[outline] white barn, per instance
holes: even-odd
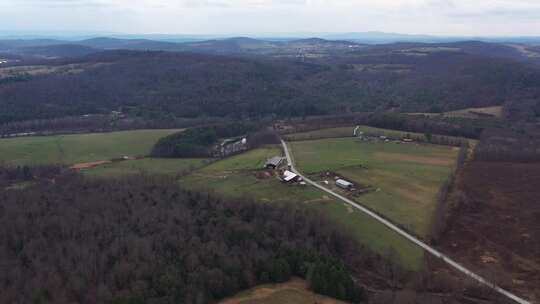
[[[336,180],[336,185],[341,188],[347,190],[351,190],[354,186],[354,184],[345,180],[341,179],[337,179],[339,180]]]

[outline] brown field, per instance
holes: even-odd
[[[76,170],[89,169],[106,164],[111,163],[113,163],[110,161],[94,161],[96,162],[79,163],[72,166],[69,168]]]
[[[445,116],[450,117],[457,117],[474,118],[478,118],[483,116],[481,115],[488,115],[494,117],[501,118],[503,115],[502,106],[490,106],[492,107],[475,108],[471,108],[460,110],[445,113]]]
[[[218,303],[222,304],[315,304],[344,304],[347,302],[344,302],[316,294],[310,291],[306,281],[299,279],[294,279],[288,282],[280,284],[268,284],[253,288],[247,291],[242,292],[235,296],[223,300]]]
[[[459,202],[450,213],[447,227],[441,239],[443,251],[506,288],[535,301],[540,299],[540,162],[534,164],[473,161],[465,165],[457,180],[451,196],[451,202]]]

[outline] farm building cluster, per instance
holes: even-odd
[[[290,170],[290,164],[287,164],[285,158],[280,156],[276,156],[268,159],[265,163],[264,168],[268,170],[274,170],[278,172],[278,176],[283,183],[300,183],[301,186],[306,184],[299,175],[295,173]]]
[[[341,190],[346,192],[348,196],[359,196],[367,193],[376,190],[374,187],[367,185],[354,182],[343,176],[334,172],[329,171],[327,172],[321,172],[319,176],[320,180],[319,181],[322,185],[326,186],[334,190]]]
[[[247,138],[243,137],[233,138],[225,139],[220,143],[214,147],[214,151],[213,153],[214,157],[223,158],[229,156],[246,151],[249,147],[248,143]]]
[[[359,131],[358,133],[354,136],[363,141],[378,142],[384,142],[405,143],[412,143],[416,141],[412,138],[404,137],[406,138],[396,138],[384,135],[370,134]]]

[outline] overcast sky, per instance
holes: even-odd
[[[540,0],[0,0],[0,31],[35,32],[108,32],[142,34],[231,34],[297,32],[353,32],[376,31],[422,34],[483,36],[520,35],[540,35]]]

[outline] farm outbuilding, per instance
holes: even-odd
[[[354,186],[354,184],[345,180],[341,179],[337,179],[339,180],[336,180],[336,185],[341,188],[347,190],[351,190]]]
[[[294,182],[299,180],[299,175],[296,174],[288,170],[285,170],[281,178],[283,182]]]
[[[265,164],[265,168],[270,169],[275,169],[279,167],[282,163],[284,159],[284,158],[279,156],[275,156],[267,160]]]

